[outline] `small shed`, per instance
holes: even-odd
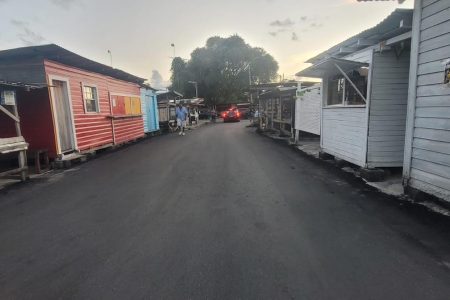
[[[409,88],[404,167],[404,184],[407,191],[420,191],[450,202],[450,0],[417,0],[415,3],[412,41],[410,83]]]
[[[159,120],[157,100],[156,89],[153,89],[150,85],[144,84],[141,88],[141,99],[142,111],[144,126],[144,132],[147,133],[155,132],[159,130]]]
[[[294,127],[296,132],[295,131],[296,140],[300,132],[302,132],[318,136],[320,135],[320,121],[321,109],[322,91],[322,87],[321,83],[317,83],[311,86],[305,87],[304,88],[300,82],[297,92],[297,98],[295,104],[295,123]]]
[[[176,108],[176,103],[175,105],[176,100],[180,99],[184,96],[182,94],[176,91],[172,91],[168,90],[168,91],[157,91],[158,113],[159,125],[162,130],[168,130],[176,126],[176,118],[175,114]]]
[[[410,55],[410,44],[412,17],[412,10],[406,9],[397,9],[378,25],[352,37],[309,60],[313,65],[298,73],[297,76],[321,78],[323,83],[321,110],[321,135],[320,144],[322,151],[364,168],[391,167],[402,167],[404,146]]]
[[[277,130],[282,134],[291,136],[294,122],[295,120],[295,103],[297,88],[297,86],[284,87],[283,85],[278,87],[272,88],[264,92],[259,95],[259,101],[261,113],[264,117],[265,128]]]
[[[11,81],[39,84],[48,87],[33,92],[27,99],[19,99],[18,105],[19,115],[28,116],[21,125],[24,137],[30,145],[30,150],[47,149],[50,157],[55,158],[62,158],[119,144],[134,140],[144,136],[140,97],[140,86],[146,80],[144,79],[85,58],[54,44],[35,46],[0,51],[0,78]]]

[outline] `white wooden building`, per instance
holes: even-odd
[[[295,121],[294,128],[296,131],[296,140],[298,135],[298,131],[304,132],[320,136],[320,122],[321,108],[322,92],[321,94],[322,84],[318,83],[312,86],[302,88],[301,82],[299,84],[297,92],[297,97],[295,105]]]
[[[409,90],[407,124],[404,166],[404,183],[407,188],[412,188],[438,197],[445,200],[450,201],[450,86],[447,82],[450,78],[450,0],[416,0],[415,4],[412,36],[410,84]]]
[[[403,160],[408,90],[408,84],[410,57],[410,44],[412,17],[412,10],[406,9],[397,9],[378,25],[350,38],[309,60],[313,65],[298,73],[296,76],[322,78],[321,138],[320,142],[322,151],[364,168],[389,167],[403,167]]]

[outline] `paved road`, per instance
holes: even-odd
[[[68,172],[0,194],[0,299],[321,299],[450,299],[450,236],[446,222],[368,190],[362,185],[343,178],[341,174],[255,133],[242,124],[221,124],[209,125],[189,133],[184,137],[172,135],[153,138],[103,156]]]

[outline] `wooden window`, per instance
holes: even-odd
[[[112,105],[113,115],[118,116],[129,116],[140,115],[142,114],[141,105],[141,101],[140,97],[127,96],[111,95],[111,101]]]
[[[133,115],[140,115],[141,113],[141,101],[139,97],[132,97],[131,100],[131,110]]]
[[[85,107],[86,112],[99,112],[99,107],[97,89],[97,87],[84,85],[83,88],[84,97]]]

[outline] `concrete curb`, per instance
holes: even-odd
[[[320,155],[315,155],[306,152],[298,148],[297,145],[292,143],[289,138],[283,138],[263,132],[257,128],[256,133],[262,136],[270,139],[283,146],[286,146],[309,160],[333,171],[333,172],[338,174],[347,180],[362,186],[372,191],[389,198],[396,200],[399,204],[407,203],[414,206],[426,209],[427,211],[442,217],[450,219],[450,209],[445,203],[441,203],[433,199],[418,201],[403,193],[400,195],[387,193],[376,186],[373,182],[369,182],[362,177],[359,172],[350,167],[344,166],[334,160],[320,157]]]

